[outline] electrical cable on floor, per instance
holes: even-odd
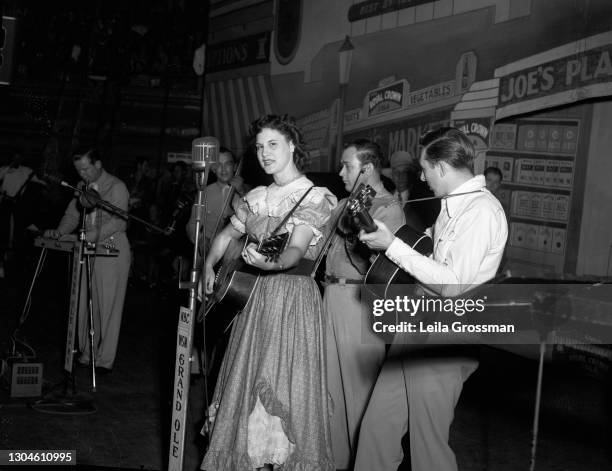
[[[33,278],[28,291],[22,312],[17,325],[11,334],[10,337],[11,346],[9,352],[9,358],[17,358],[27,360],[36,358],[36,351],[24,340],[20,339],[17,337],[19,330],[23,325],[29,316],[32,303],[32,293],[37,279],[41,272],[45,262],[47,253],[47,248],[42,248],[34,273]],[[25,353],[18,354],[17,349],[18,343],[30,351],[30,355],[26,355]]]

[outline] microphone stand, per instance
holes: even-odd
[[[88,313],[89,335],[90,359],[90,366],[92,382],[92,391],[96,393],[96,371],[95,373],[96,363],[94,345],[95,330],[94,326],[93,309],[93,295],[92,282],[91,255],[85,253],[86,244],[86,226],[85,222],[86,216],[86,208],[83,207],[81,227],[79,231],[79,240],[81,251],[81,260],[85,254],[85,262],[87,289],[87,305]]]
[[[90,205],[98,207],[121,217],[126,220],[130,220],[131,219],[139,222],[149,228],[163,234],[166,230],[126,211],[102,199],[98,193],[92,190],[83,189],[75,187],[61,180],[60,185],[70,189],[79,194],[79,196],[84,198]]]
[[[76,326],[70,324],[78,322],[78,313],[82,306],[81,295],[83,276],[83,267],[86,271],[86,304],[88,311],[90,362],[92,382],[92,393],[97,391],[96,383],[94,339],[93,298],[91,263],[91,255],[86,252],[86,206],[82,207],[78,239],[79,243],[78,254],[73,253],[73,257],[78,257],[78,261],[74,260],[72,273],[73,283],[72,288],[75,292],[75,304],[71,303],[69,316],[74,316],[74,319],[68,321],[68,327],[66,355],[64,369],[65,373],[63,395],[51,398],[50,393],[31,407],[39,412],[65,414],[91,414],[97,410],[90,397],[82,397],[77,393],[76,378],[73,373],[74,367],[74,339]],[[69,396],[69,385],[73,387]],[[82,194],[84,190],[74,189]],[[73,272],[78,269],[78,274]]]
[[[205,260],[205,246],[200,249],[200,231],[205,225],[206,220],[204,208],[206,203],[205,198],[205,191],[210,169],[211,162],[207,162],[204,170],[196,171],[197,196],[193,206],[195,210],[195,233],[191,273],[189,282],[179,282],[179,289],[189,289],[189,307],[180,307],[177,334],[176,357],[173,392],[170,448],[168,470],[173,471],[181,471],[183,467],[183,455],[185,443],[186,421],[190,383],[191,367],[188,361],[193,361],[192,356],[194,328],[201,260]],[[206,354],[203,359],[205,399],[204,408],[208,408],[208,388],[206,382]],[[205,338],[207,334],[203,325],[204,342],[203,351],[206,351]]]

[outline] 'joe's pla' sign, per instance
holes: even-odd
[[[496,76],[500,77],[498,109],[496,115],[497,119],[508,116],[594,97],[612,94],[612,31],[583,40],[582,47],[578,47],[573,43],[501,68],[496,71]],[[583,46],[589,43],[597,46],[588,49]],[[582,49],[578,54],[573,52]],[[547,62],[546,55],[551,58]],[[539,62],[536,58],[544,59]],[[567,48],[567,54],[563,54]],[[524,63],[525,67],[520,66]]]

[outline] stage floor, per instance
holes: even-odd
[[[97,411],[89,415],[45,413],[31,408],[31,401],[8,398],[7,386],[3,378],[0,408],[0,449],[76,450],[77,464],[86,467],[157,470],[166,469],[169,443],[176,323],[181,295],[175,292],[130,285],[128,291],[117,358],[112,374],[98,377],[98,391],[92,394],[88,369],[76,368],[77,390],[90,398]],[[451,443],[462,471],[512,471],[529,469],[537,363],[499,350],[484,349],[481,367],[466,384],[451,432]],[[544,376],[544,386],[536,469],[542,471],[611,470],[612,466],[609,423],[611,394],[602,381],[574,374],[567,376],[559,365],[547,365]],[[44,364],[44,384],[46,392],[59,384],[55,391],[61,392],[68,292],[66,281],[49,268],[45,270],[35,291],[30,314],[19,334],[35,351],[38,360]],[[201,460],[205,442],[199,434],[203,413],[204,381],[198,376],[193,378],[190,394],[184,470],[196,470]],[[13,284],[0,279],[0,342],[2,358],[10,347],[8,337],[21,312],[23,302]],[[19,344],[18,351],[26,350]]]

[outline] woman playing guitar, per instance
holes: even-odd
[[[285,116],[267,115],[253,123],[251,134],[255,138],[258,161],[265,172],[273,177],[274,183],[266,187],[257,187],[247,194],[228,224],[214,240],[205,263],[205,287],[207,294],[212,294],[215,280],[214,266],[222,257],[231,242],[247,234],[261,243],[246,245],[241,254],[246,263],[262,272],[243,312],[236,318],[209,412],[210,444],[201,469],[269,469],[272,464],[295,468],[333,470],[329,426],[329,409],[324,361],[324,342],[321,297],[315,281],[308,275],[322,243],[322,230],[336,205],[336,199],[327,189],[313,186],[312,182],[301,173],[300,164],[305,154],[301,134],[292,119]],[[276,256],[264,256],[257,250],[263,240],[282,231],[288,233],[286,248]]]

